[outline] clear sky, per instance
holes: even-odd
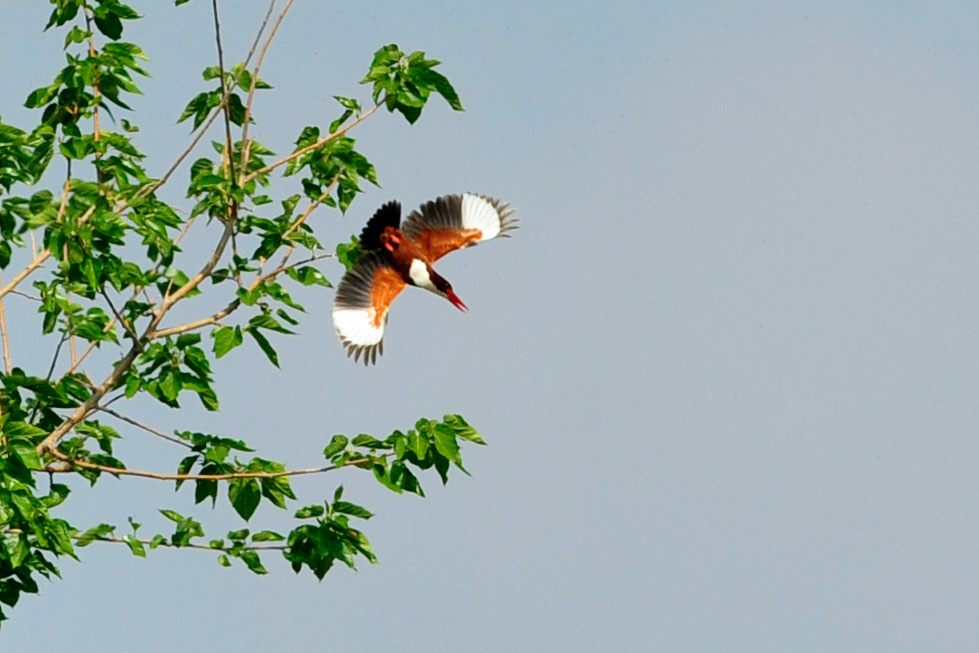
[[[337,483],[377,514],[366,529],[382,564],[332,572],[322,584],[267,556],[268,577],[219,567],[209,553],[158,551],[141,560],[114,546],[84,548],[83,563],[61,562],[64,577],[18,605],[0,638],[3,651],[414,650],[840,651],[969,650],[978,646],[979,325],[979,10],[973,2],[417,2],[296,3],[271,51],[263,75],[277,88],[258,102],[256,137],[277,152],[287,151],[303,125],[333,120],[333,94],[368,96],[359,82],[375,49],[389,41],[440,59],[468,111],[455,114],[437,100],[414,128],[388,114],[373,117],[353,135],[379,172],[382,189],[370,189],[347,216],[318,214],[324,239],[349,237],[382,202],[396,197],[409,207],[442,194],[472,190],[507,199],[523,221],[515,237],[449,257],[438,268],[472,309],[466,316],[426,292],[406,292],[394,305],[383,358],[370,370],[346,360],[330,325],[332,290],[303,294],[309,313],[298,337],[279,340],[282,371],[271,369],[253,349],[238,351],[217,365],[221,414],[175,413],[143,402],[138,415],[164,429],[195,426],[247,440],[269,458],[311,466],[333,433],[385,435],[422,417],[458,411],[479,428],[491,446],[463,450],[472,478],[457,474],[445,489],[429,477],[426,499],[396,496],[353,471],[293,480],[297,494],[328,497]],[[134,3],[147,16],[128,33],[152,57],[138,113],[151,170],[162,170],[186,142],[187,127],[173,123],[214,58],[208,2],[175,9],[170,2]],[[0,115],[27,125],[22,99],[60,68],[60,34],[41,34],[48,10],[42,3],[9,3],[0,30]],[[143,480],[108,480],[90,492],[79,486],[68,507],[76,523],[143,521],[150,532],[167,528],[158,506],[191,512],[191,494]],[[222,4],[227,58],[242,59],[265,9],[264,3]],[[119,455],[133,466],[172,471],[176,454],[134,433]],[[255,520],[288,523],[264,504]],[[212,517],[220,527],[237,527],[227,509]],[[341,268],[328,260],[321,269],[336,282]]]

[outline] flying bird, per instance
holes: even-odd
[[[365,365],[376,362],[377,355],[383,352],[383,335],[391,304],[407,285],[420,287],[447,299],[459,310],[466,311],[467,307],[453,290],[452,285],[432,268],[432,264],[450,252],[501,236],[506,237],[517,225],[512,210],[507,203],[483,195],[467,194],[447,195],[425,203],[401,222],[401,204],[394,200],[380,207],[364,228],[360,237],[360,246],[364,253],[342,279],[337,291],[333,313],[333,322],[341,343],[356,362],[363,354]]]

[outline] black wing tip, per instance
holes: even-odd
[[[366,345],[356,345],[348,340],[341,339],[341,344],[346,349],[348,358],[353,357],[355,363],[358,363],[361,356],[363,354],[365,367],[372,364],[376,364],[377,356],[383,354],[383,339],[374,345],[364,346]]]
[[[396,200],[391,200],[381,206],[369,220],[363,229],[360,238],[361,248],[365,250],[374,250],[382,248],[379,237],[388,225],[396,228],[400,225],[401,203]]]

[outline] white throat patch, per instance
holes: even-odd
[[[429,274],[427,265],[421,259],[414,259],[411,264],[409,270],[409,276],[415,285],[435,293],[441,295],[433,283]]]

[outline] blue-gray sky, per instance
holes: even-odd
[[[4,650],[126,651],[311,649],[318,650],[967,650],[979,646],[979,556],[977,552],[979,212],[979,11],[973,3],[579,2],[296,3],[262,71],[276,89],[258,100],[256,137],[277,152],[287,151],[301,126],[334,118],[333,94],[368,96],[358,82],[377,47],[390,42],[440,58],[468,110],[455,114],[437,100],[414,128],[387,114],[374,117],[354,134],[382,181],[344,217],[326,211],[317,216],[324,238],[348,238],[380,203],[396,197],[409,207],[444,193],[472,190],[509,199],[523,222],[514,237],[447,258],[438,266],[472,310],[466,316],[426,293],[406,292],[393,307],[383,358],[370,370],[346,360],[330,326],[331,291],[303,294],[309,313],[298,337],[280,341],[282,371],[271,369],[254,350],[240,351],[218,364],[221,414],[175,413],[144,403],[134,410],[163,429],[195,425],[255,443],[267,457],[310,466],[333,433],[384,435],[421,417],[462,412],[491,444],[463,451],[473,478],[455,474],[446,489],[427,479],[428,499],[395,496],[354,472],[294,479],[297,494],[329,496],[337,482],[378,514],[366,528],[382,564],[332,572],[322,584],[268,556],[269,577],[220,568],[208,553],[157,551],[142,561],[113,546],[86,548],[82,563],[62,562],[64,579],[21,601],[0,637]],[[163,2],[136,4],[146,17],[129,34],[151,57],[138,115],[152,170],[163,170],[187,138],[175,119],[214,57],[208,3],[176,9]],[[1,115],[26,125],[23,97],[60,67],[60,34],[40,34],[48,11],[40,2],[5,9]],[[123,522],[128,514],[159,530],[158,506],[190,511],[190,494],[136,479],[78,488],[68,509],[78,523]],[[264,2],[222,7],[228,59],[241,59],[264,12]],[[171,470],[178,454],[134,434],[122,453],[130,465]],[[265,505],[255,520],[287,523]],[[238,524],[225,509],[213,517],[222,528]],[[323,272],[337,281],[340,266],[326,262]]]

